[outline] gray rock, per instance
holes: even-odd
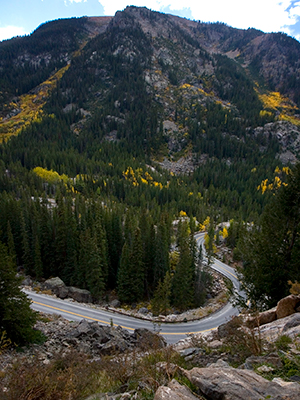
[[[77,327],[77,332],[78,330],[79,335],[88,335],[92,333],[93,331],[91,324],[86,320],[81,320]]]
[[[263,365],[259,367],[258,366],[257,371],[262,373],[266,373],[274,371],[274,368],[271,367],[266,365]]]
[[[225,369],[227,368],[231,368],[227,362],[221,359],[218,359],[216,362],[209,365],[207,365],[207,367],[214,368],[221,368]]]
[[[150,348],[155,349],[162,348],[166,346],[166,341],[162,336],[143,328],[139,328],[134,330],[134,336],[137,342],[138,347],[142,349],[148,349]]]
[[[199,352],[199,348],[193,347],[192,348],[188,348],[180,351],[180,355],[183,357],[186,357],[194,354]]]
[[[169,386],[162,386],[158,388],[155,394],[154,400],[195,400],[200,399],[191,393],[187,387],[180,385],[177,381],[173,379],[168,385]]]
[[[292,328],[296,327],[300,325],[300,313],[298,313],[294,315],[293,316],[284,326],[282,332],[283,333]]]
[[[56,278],[51,278],[45,281],[43,286],[45,290],[50,290],[57,296],[62,299],[68,297],[69,290],[68,289],[64,283],[59,277],[54,277]]]
[[[31,286],[33,282],[32,281],[31,277],[30,276],[26,276],[23,280],[21,284],[23,285],[21,286]]]
[[[266,356],[251,356],[247,358],[245,363],[249,366],[251,366],[252,367],[247,369],[252,369],[256,366],[262,364],[270,364],[277,368],[282,368],[283,366],[281,359],[277,354],[270,354]]]
[[[271,382],[258,375],[253,371],[237,369],[230,367],[225,368],[195,368],[190,371],[184,371],[185,376],[190,380],[193,385],[197,386],[201,393],[211,400],[246,400],[244,399],[258,400],[269,397],[275,400],[284,400],[300,398],[300,385],[296,383],[292,383],[288,385],[284,385],[276,381]]]
[[[80,302],[86,303],[90,303],[92,302],[92,298],[91,293],[87,290],[77,288],[73,287],[69,287],[69,297],[73,298],[75,301]]]
[[[149,313],[148,309],[144,307],[143,307],[139,309],[138,312],[145,315]]]
[[[55,291],[57,287],[65,286],[64,282],[58,277],[54,277],[49,279],[44,282],[44,288],[50,290]]]
[[[114,301],[113,299],[110,303],[110,306],[114,308],[119,308],[121,305],[120,301],[116,299]]]
[[[129,349],[129,346],[127,342],[126,344],[126,341],[122,339],[118,339],[112,338],[106,343],[102,346],[100,350],[101,354],[106,355],[113,355],[117,353],[122,353],[128,349]]]
[[[68,287],[64,286],[60,286],[58,287],[57,288],[57,292],[55,293],[59,298],[63,299],[67,298],[69,294],[69,290]]]

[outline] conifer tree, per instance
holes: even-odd
[[[33,330],[33,326],[36,321],[36,314],[30,307],[30,301],[25,294],[20,290],[19,286],[21,278],[16,278],[15,266],[11,258],[8,253],[8,249],[4,244],[0,242],[0,332],[6,332],[7,336],[13,343],[20,344],[31,342],[37,337],[37,332]]]
[[[259,308],[265,308],[274,306],[283,297],[289,294],[289,290],[288,281],[299,281],[300,275],[299,263],[300,251],[300,164],[297,164],[293,169],[288,177],[287,186],[282,185],[277,194],[272,197],[270,204],[266,207],[262,216],[260,226],[245,230],[239,240],[239,248],[243,261],[243,268],[241,269],[243,286],[248,298],[253,304]]]
[[[144,265],[142,257],[143,255],[142,245],[140,229],[136,228],[134,234],[128,234],[128,238],[125,242],[123,248],[120,262],[120,266],[118,276],[118,294],[121,301],[128,303],[138,301],[142,299],[144,295]]]
[[[162,314],[166,314],[168,310],[170,307],[171,289],[172,283],[172,279],[171,275],[168,270],[167,272],[163,281],[163,282],[160,280],[157,287],[152,300],[151,302],[151,306],[153,314],[156,315]]]
[[[194,295],[195,265],[195,261],[193,258],[193,253],[190,246],[190,233],[189,226],[187,221],[180,221],[178,225],[177,241],[177,245],[179,254],[179,258],[178,263],[175,270],[172,282],[172,302],[174,306],[181,310],[184,310],[193,305]]]
[[[104,281],[100,255],[99,254],[99,250],[97,246],[97,239],[91,235],[90,229],[89,228],[80,234],[80,247],[79,260],[77,270],[77,279],[78,285],[82,288],[88,289],[92,295],[95,299],[99,299],[103,293],[104,289]]]

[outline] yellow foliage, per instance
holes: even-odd
[[[300,283],[298,283],[298,281],[293,282],[289,280],[288,283],[291,286],[290,291],[291,294],[298,295],[300,294]]]
[[[69,182],[70,182],[70,180],[67,175],[64,174],[60,175],[55,171],[51,170],[48,170],[41,167],[37,167],[33,169],[33,172],[44,180],[51,184],[57,184],[62,181],[66,184]]]
[[[208,216],[204,221],[202,225],[200,222],[199,226],[199,230],[201,231],[205,231],[207,226],[209,225],[210,221],[210,217]]]
[[[282,168],[282,172],[283,172],[287,175],[289,175],[291,171],[292,170],[288,167],[284,167]]]
[[[6,331],[0,331],[1,335],[0,336],[0,355],[12,345],[12,344],[11,340],[7,337],[7,335]]]
[[[281,173],[281,171],[279,167],[278,166],[274,169],[276,170],[274,171],[276,174]]]
[[[180,89],[187,89],[192,87],[190,84],[186,83],[182,85],[181,85]]]
[[[19,109],[19,113],[5,120],[0,121],[0,142],[6,141],[13,135],[18,135],[23,128],[33,122],[41,122],[43,115],[43,111],[42,109],[45,104],[48,97],[58,82],[69,67],[69,64],[58,71],[46,81],[41,84],[35,89],[34,94],[27,94],[23,95],[18,98],[18,105],[14,102],[10,103],[11,108]]]
[[[226,227],[224,227],[222,233],[222,235],[224,239],[228,237],[228,229],[227,231]]]
[[[294,115],[298,109],[296,105],[288,98],[281,95],[280,92],[270,92],[262,94],[259,93],[257,88],[256,88],[259,98],[262,102],[265,110],[260,111],[260,115],[263,116],[272,115],[272,112],[268,111],[269,110],[276,111],[280,113],[279,118],[281,120],[285,120],[297,125],[300,125],[300,119]]]

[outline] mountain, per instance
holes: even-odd
[[[107,289],[118,290],[118,296],[129,303],[152,298],[159,283],[162,291],[170,292],[170,304],[176,305],[176,295],[181,289],[182,301],[177,302],[178,309],[194,303],[191,287],[195,287],[195,268],[197,257],[192,237],[195,230],[209,226],[213,242],[213,225],[230,220],[257,222],[264,208],[289,171],[286,165],[297,162],[299,147],[299,61],[300,43],[281,33],[268,34],[252,29],[240,30],[221,24],[206,24],[152,11],[145,8],[128,7],[113,17],[100,17],[59,20],[43,24],[31,35],[1,42],[0,47],[0,233],[0,240],[7,245],[18,266],[28,274],[40,279],[58,276],[68,285],[90,290],[95,299],[99,299]],[[205,285],[199,281],[204,294],[201,299],[206,298]]]
[[[31,120],[24,110],[27,99],[35,94],[30,107],[39,112],[33,101],[43,104],[56,82],[60,80],[60,111],[76,111],[86,118],[71,128],[77,133],[98,126],[104,136],[117,131],[119,138],[132,139],[148,153],[169,156],[190,152],[206,154],[210,157],[231,158],[236,152],[241,137],[244,143],[255,141],[252,129],[277,120],[285,120],[296,126],[292,128],[298,135],[300,98],[299,75],[300,46],[297,41],[281,33],[265,34],[254,29],[242,30],[232,28],[223,24],[206,24],[152,11],[145,8],[129,7],[112,17],[84,18],[53,21],[40,26],[31,36],[2,42],[0,47],[1,63],[1,96],[2,136],[18,132],[23,123]],[[138,135],[131,127],[134,118]],[[244,157],[245,148],[239,156]]]

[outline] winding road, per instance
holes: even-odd
[[[60,314],[66,319],[75,321],[85,319],[92,321],[96,321],[102,324],[112,324],[121,326],[129,331],[133,331],[137,328],[146,328],[153,331],[156,331],[163,335],[169,344],[175,343],[181,339],[185,339],[188,334],[198,333],[214,329],[239,313],[238,309],[233,307],[231,303],[227,303],[223,308],[207,317],[200,320],[183,323],[163,323],[159,324],[144,320],[135,318],[129,316],[98,309],[92,306],[84,305],[67,300],[61,300],[47,295],[39,294],[29,291],[24,291],[32,301],[32,308],[37,311]],[[231,280],[235,289],[240,293],[240,285],[234,269],[223,263],[215,259],[211,267]],[[195,237],[199,246],[203,246],[204,238],[204,234],[199,232]]]

